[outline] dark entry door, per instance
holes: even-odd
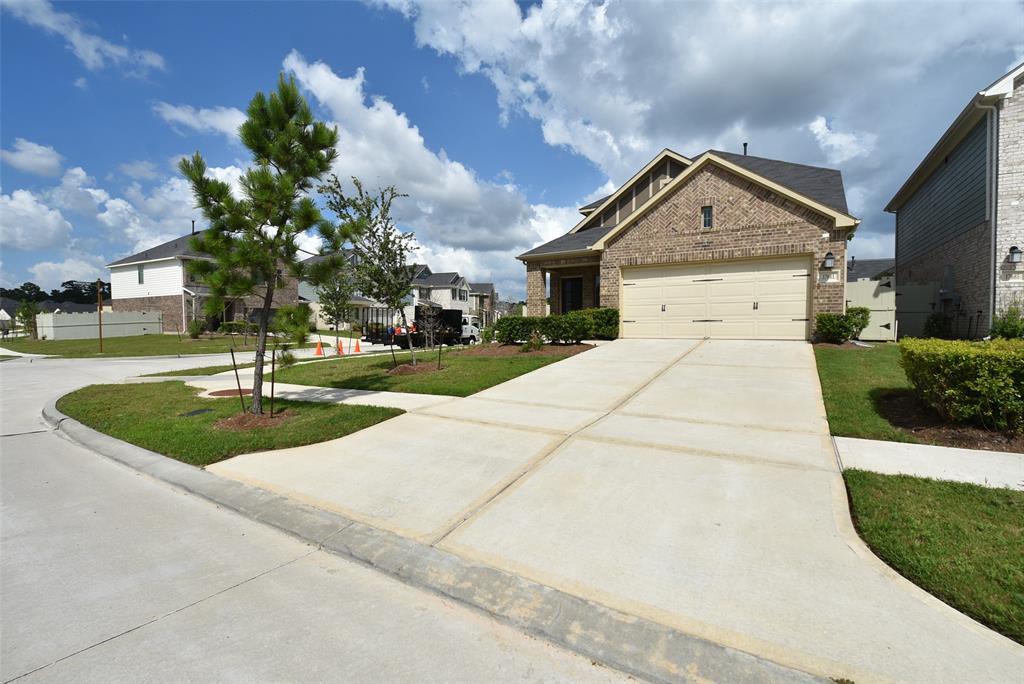
[[[582,278],[576,277],[561,280],[561,313],[582,309]]]

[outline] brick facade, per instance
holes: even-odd
[[[819,214],[742,177],[710,164],[656,206],[650,209],[622,234],[608,244],[601,257],[600,300],[602,306],[618,307],[620,272],[623,267],[757,258],[806,254],[812,266],[811,317],[820,311],[843,312],[845,303],[846,234],[834,229],[834,219]],[[701,222],[702,206],[713,206],[714,228],[704,229]],[[827,252],[834,254],[836,268],[831,272],[819,270]]]
[[[561,309],[562,302],[561,291],[561,283],[563,279],[576,278],[582,279],[582,307],[586,309],[598,306],[596,294],[595,280],[599,274],[599,267],[596,263],[592,265],[550,269],[551,314],[564,313]]]
[[[168,295],[166,296],[113,299],[109,302],[113,311],[160,311],[162,315],[163,331],[167,333],[181,332],[182,318],[182,295]]]
[[[899,262],[895,280],[901,285],[934,285],[938,293],[934,310],[953,317],[954,334],[960,337],[981,337],[987,334],[990,326],[991,307],[990,270],[991,238],[990,223],[986,221],[907,262]]]
[[[998,170],[998,193],[996,211],[996,243],[994,251],[996,263],[995,286],[996,311],[1001,312],[1014,301],[1024,304],[1024,263],[1013,265],[1008,260],[1009,249],[1014,246],[1024,250],[1024,77],[1015,80],[1013,96],[1002,101],[999,113]]]

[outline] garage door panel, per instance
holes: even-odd
[[[671,267],[624,269],[623,277],[623,331],[626,337],[711,337],[747,339],[807,339],[808,317],[810,258],[799,257],[781,259],[682,265]]]

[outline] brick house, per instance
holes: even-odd
[[[926,319],[933,312],[947,315],[953,334],[962,338],[987,336],[993,312],[1002,312],[1011,302],[1024,300],[1024,265],[1020,262],[1024,244],[1024,63],[974,95],[885,208],[896,215],[896,255],[897,317],[901,334],[922,335]]]
[[[549,296],[551,314],[597,306],[619,308],[621,337],[808,339],[815,313],[844,311],[846,245],[860,221],[849,214],[840,171],[712,150],[690,159],[666,149],[611,195],[579,209],[585,218],[566,234],[517,257],[527,265],[527,315],[544,315]]]
[[[203,311],[204,301],[210,290],[187,271],[186,264],[190,260],[211,258],[192,249],[189,244],[191,233],[108,264],[111,274],[111,305],[113,311],[162,311],[164,332],[183,332],[192,319],[210,319]],[[262,308],[262,296],[250,295],[229,301],[220,315],[212,317],[212,323],[229,320],[247,320],[252,311]],[[298,284],[282,275],[274,293],[273,307],[299,303]]]
[[[469,283],[470,312],[478,316],[482,325],[484,326],[493,324],[495,320],[495,303],[497,300],[497,294],[493,283],[485,282]]]

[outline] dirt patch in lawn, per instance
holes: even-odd
[[[442,365],[440,369],[435,362],[425,362],[421,360],[414,367],[411,363],[401,364],[388,370],[387,374],[392,376],[401,375],[419,375],[442,370],[447,367]]]
[[[840,349],[868,350],[874,347],[867,347],[856,344],[851,341],[847,341],[847,342],[840,344],[821,342],[817,342],[812,345],[815,347],[821,348]]]
[[[581,344],[575,345],[556,345],[546,344],[539,351],[521,352],[521,345],[487,344],[478,344],[458,353],[463,356],[480,356],[491,357],[514,356],[521,354],[526,354],[540,356],[571,356],[592,349],[594,345]]]
[[[1018,453],[1024,453],[1024,435],[991,431],[971,425],[945,423],[938,413],[922,402],[911,391],[889,391],[878,395],[875,400],[879,413],[894,426],[928,444],[952,447]]]
[[[210,392],[208,396],[213,397],[217,397],[238,396],[240,390],[236,389],[225,389]],[[240,393],[245,396],[249,396],[253,393],[251,388],[243,388]]]
[[[214,424],[216,428],[224,430],[237,431],[245,431],[257,428],[272,427],[276,427],[286,422],[294,416],[293,412],[285,411],[276,412],[272,418],[268,413],[261,415],[254,415],[250,413],[241,413],[219,421]]]

